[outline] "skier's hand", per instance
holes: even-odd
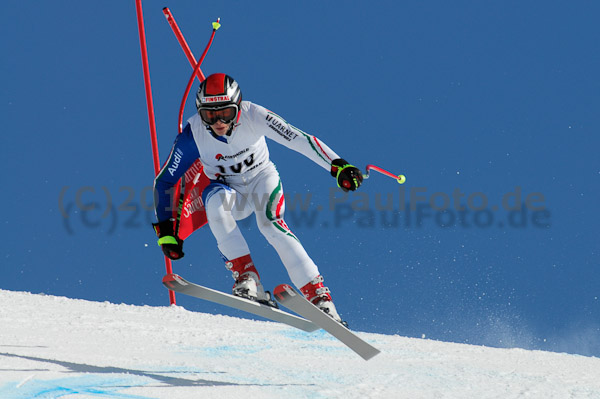
[[[182,251],[183,241],[174,235],[173,219],[167,219],[167,220],[153,224],[154,230],[159,238],[158,243],[161,247],[165,256],[172,260],[176,260],[180,259],[184,256],[184,252]]]
[[[332,176],[336,178],[338,186],[345,192],[351,191],[355,191],[361,184],[363,180],[362,174],[360,170],[354,166],[349,164],[346,160],[340,158],[332,161],[331,172]]]

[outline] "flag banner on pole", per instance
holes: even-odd
[[[179,218],[179,224],[178,235],[180,239],[184,240],[191,235],[194,231],[203,226],[207,223],[206,211],[202,199],[202,193],[204,189],[211,182],[203,172],[203,165],[198,158],[187,171],[184,176],[184,191]],[[177,195],[174,200],[179,202],[179,196]]]

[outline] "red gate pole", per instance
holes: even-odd
[[[160,172],[160,163],[158,147],[154,111],[150,79],[146,40],[144,27],[142,5],[141,0],[136,0],[136,10],[140,43],[143,70],[145,91],[151,140],[155,177]],[[172,274],[172,267],[171,260],[165,256],[165,265],[167,274]],[[175,293],[173,291],[169,290],[170,305],[176,305]]]
[[[169,24],[188,60],[193,69],[197,64],[196,60],[192,52],[176,22],[171,12],[168,7],[164,7],[163,12]],[[200,82],[204,81],[205,77],[202,71],[199,68],[196,72],[196,75]]]

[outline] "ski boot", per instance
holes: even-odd
[[[323,276],[319,275],[300,289],[305,298],[316,306],[325,313],[344,326],[348,328],[348,323],[342,320],[336,309],[336,308],[332,301],[329,288],[323,285]]]
[[[265,291],[262,284],[257,270],[249,254],[226,262],[225,267],[231,271],[235,282],[232,289],[233,295],[241,297],[267,305],[275,308],[279,308],[269,291]]]

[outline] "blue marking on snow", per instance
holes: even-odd
[[[225,355],[234,358],[239,358],[254,354],[271,347],[270,345],[265,347],[258,345],[253,346],[249,345],[221,345],[223,346],[207,347],[187,347],[183,350],[179,350],[179,352],[186,353],[196,353],[200,356],[206,357],[217,358]]]
[[[282,336],[296,340],[304,341],[327,340],[334,340],[336,339],[324,330],[318,330],[310,333],[299,330],[294,328],[289,328],[291,329],[286,329],[279,332]]]
[[[35,380],[27,381],[21,386],[17,383],[10,383],[0,387],[0,397],[4,399],[52,399],[59,398],[70,395],[86,395],[90,397],[110,398],[133,399],[154,399],[149,397],[136,395],[131,395],[118,392],[131,387],[138,387],[146,384],[152,381],[148,378],[129,378],[109,377],[92,374],[89,375],[51,380]]]

